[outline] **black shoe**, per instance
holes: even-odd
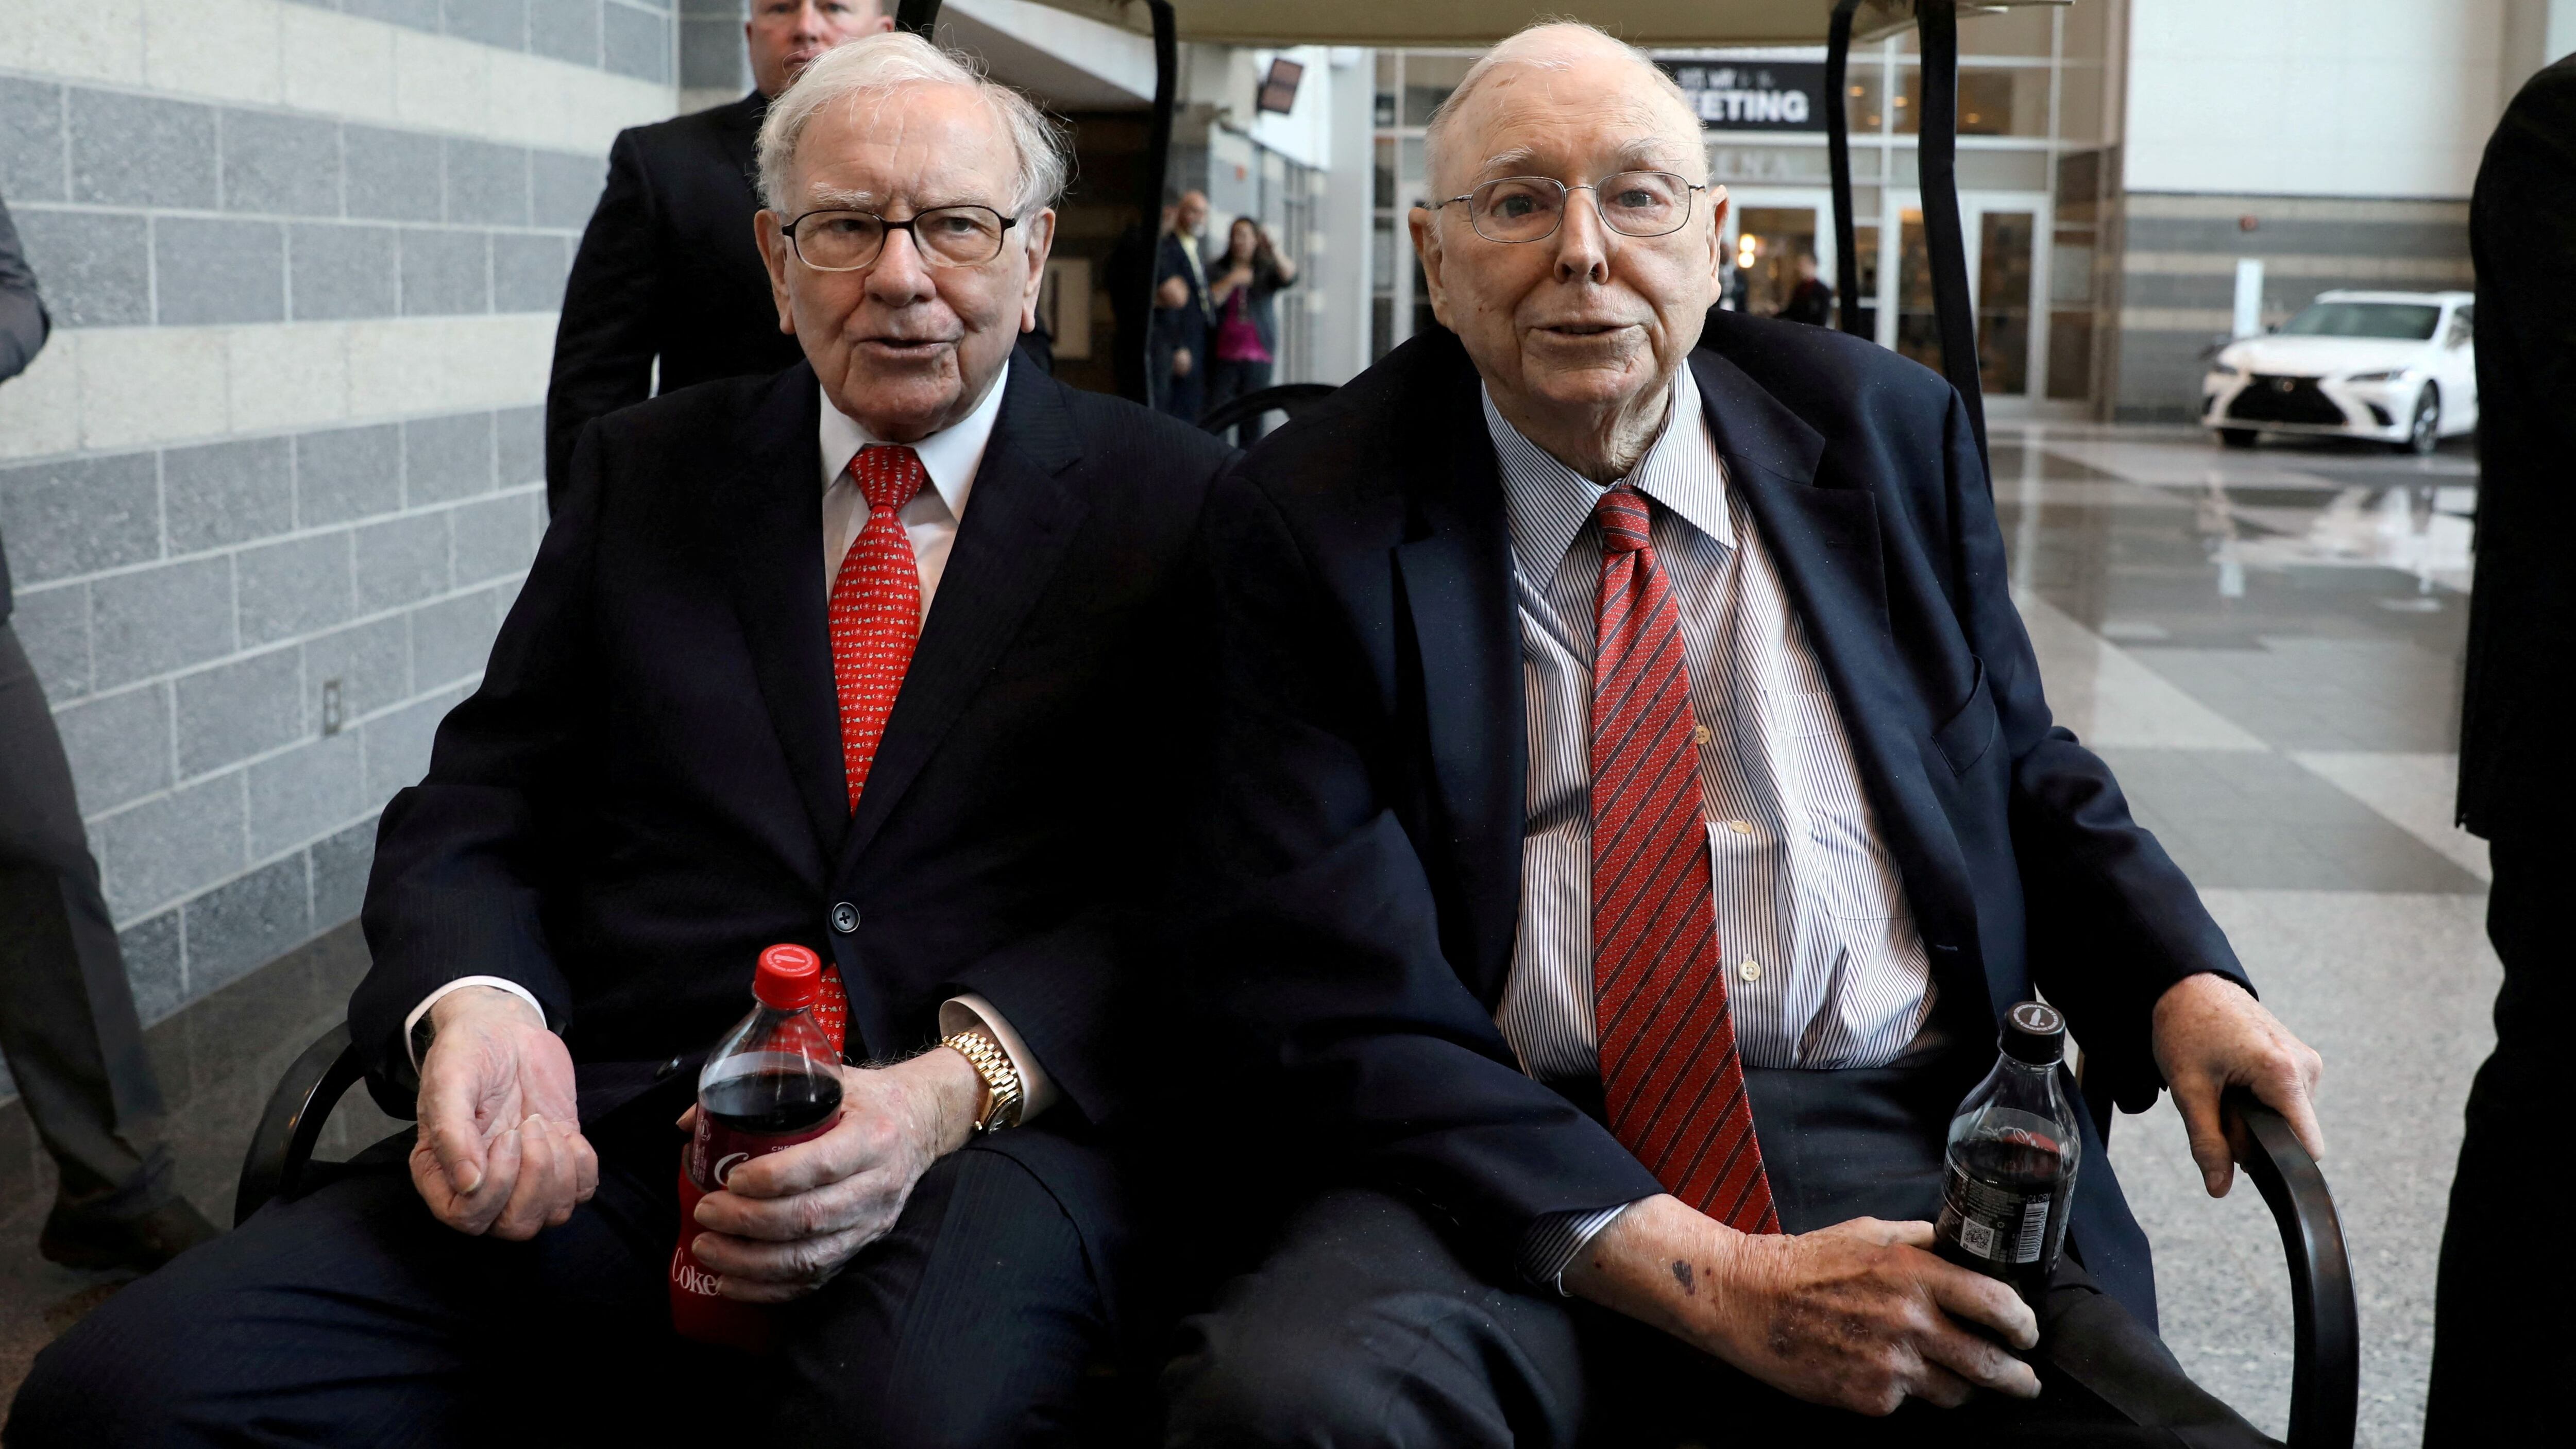
[[[44,1225],[38,1245],[41,1256],[57,1264],[78,1269],[130,1268],[150,1273],[193,1246],[218,1236],[219,1230],[184,1199],[176,1199],[157,1209],[131,1218],[115,1218],[56,1205]]]

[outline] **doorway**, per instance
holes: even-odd
[[[2046,196],[1972,195],[1961,196],[1962,225],[1976,331],[1981,388],[1988,399],[2029,401],[2043,325],[2033,306],[2041,261],[2035,244],[2040,218],[2047,214]],[[1937,371],[1942,362],[1920,198],[1905,198],[1898,208],[1899,264],[1883,283],[1893,295],[1882,299],[1893,314],[1879,341]]]

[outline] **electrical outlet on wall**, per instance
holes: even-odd
[[[342,699],[341,680],[334,678],[324,681],[322,686],[321,733],[326,737],[335,735],[340,732],[344,719]]]

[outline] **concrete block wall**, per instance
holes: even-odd
[[[383,801],[422,772],[436,721],[473,686],[543,528],[541,408],[561,286],[616,131],[675,110],[678,20],[665,2],[581,0],[0,0],[0,179],[57,328],[33,368],[0,390],[0,532],[18,588],[15,624],[55,708],[143,1017],[150,1023],[356,914]]]

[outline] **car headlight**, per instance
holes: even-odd
[[[2400,368],[2353,374],[2342,380],[2349,383],[2384,383],[2397,381],[2406,375],[2407,369]]]

